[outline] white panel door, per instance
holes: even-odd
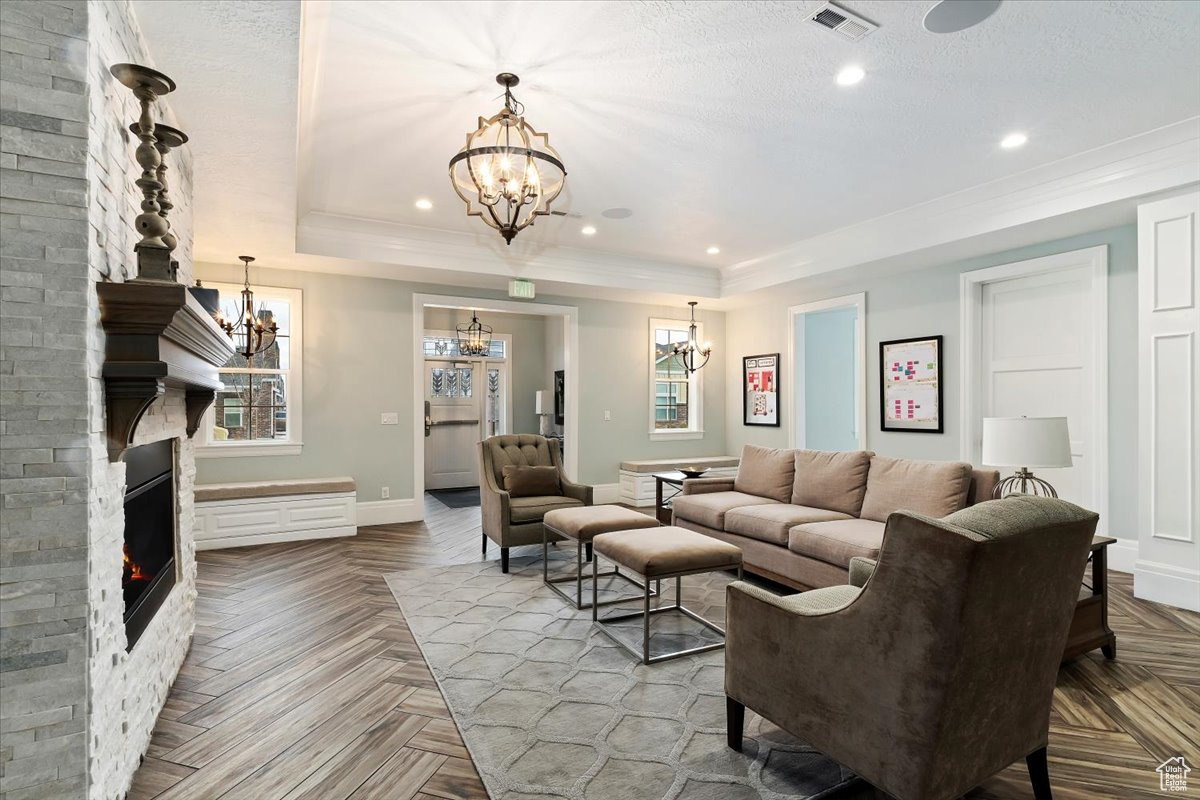
[[[1200,194],[1192,194],[1140,206],[1138,215],[1139,277],[1139,543],[1135,574],[1135,596],[1200,611],[1200,511],[1197,498],[1200,475],[1200,302],[1197,274],[1200,262]]]
[[[428,405],[428,433],[425,443],[425,489],[461,488],[478,485],[478,470],[475,446],[482,438],[481,425],[485,388],[480,382],[483,378],[482,362],[427,360],[425,367],[425,398]]]
[[[1093,392],[1096,385],[1091,339],[1094,313],[1092,267],[1085,263],[1080,266],[988,282],[981,289],[978,380],[980,417],[1065,416],[1068,420],[1074,466],[1061,469],[1034,469],[1035,474],[1051,483],[1062,498],[1093,509],[1102,508],[1093,468],[1100,417]]]

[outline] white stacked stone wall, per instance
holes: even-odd
[[[0,489],[3,498],[0,577],[0,800],[84,797],[111,800],[124,796],[188,646],[194,623],[195,587],[192,493],[195,472],[193,443],[186,439],[183,396],[171,391],[142,419],[135,444],[176,438],[179,548],[178,583],[131,653],[126,654],[121,579],[125,465],[107,460],[102,369],[104,348],[95,283],[136,277],[133,219],[139,211],[132,137],[127,128],[139,111],[132,94],[108,74],[110,64],[126,61],[153,66],[128,0],[4,0],[0,6],[5,35],[0,46],[0,165],[2,169],[0,249]],[[168,156],[182,282],[191,278],[191,161],[185,148]],[[155,117],[177,127],[166,100]]]
[[[134,219],[140,211],[141,194],[134,183],[141,171],[133,157],[137,141],[127,126],[137,118],[141,107],[129,90],[112,78],[108,67],[122,61],[154,66],[128,0],[89,0],[87,70],[89,105],[87,165],[91,276],[88,285],[88,368],[90,478],[89,569],[90,647],[89,670],[89,799],[98,800],[120,798],[128,788],[188,647],[194,626],[196,597],[192,499],[195,470],[194,449],[185,432],[186,422],[182,392],[170,391],[152,406],[137,428],[134,446],[170,438],[176,439],[178,582],[131,652],[125,653],[124,606],[120,588],[123,552],[125,464],[109,462],[103,409],[104,389],[101,373],[105,349],[95,288],[99,281],[120,282],[136,276]],[[175,255],[180,262],[180,282],[191,283],[191,160],[187,146],[167,155],[172,227],[179,241]],[[182,128],[171,113],[169,95],[155,105],[154,119]]]

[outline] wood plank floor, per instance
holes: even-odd
[[[167,702],[128,800],[274,799],[291,800],[471,800],[487,796],[438,690],[381,575],[390,571],[480,559],[479,508],[451,509],[427,497],[426,522],[362,528],[357,537],[199,552],[198,621],[192,648]],[[1175,754],[1200,763],[1200,616],[1133,599],[1131,576],[1112,573],[1110,621],[1118,637],[1118,659],[1109,663],[1095,652],[1061,670],[1051,722],[1049,767],[1057,799],[1161,798],[1155,766]],[[1014,765],[980,787],[969,797],[1002,800],[1033,797],[1023,765]]]

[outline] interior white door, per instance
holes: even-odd
[[[427,405],[427,436],[425,444],[425,489],[463,488],[478,485],[475,445],[481,439],[482,401],[486,391],[480,382],[483,378],[481,362],[427,360],[425,367],[425,398]]]
[[[1097,385],[1092,343],[1095,309],[1092,266],[1085,265],[985,283],[981,288],[978,379],[979,417],[1030,416],[1065,416],[1068,420],[1074,466],[1061,469],[1034,469],[1034,473],[1053,484],[1060,497],[1093,509],[1101,508],[1093,461],[1098,456],[1099,425],[1107,424],[1094,395]]]

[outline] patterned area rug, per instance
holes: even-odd
[[[591,611],[574,611],[541,583],[541,559],[515,558],[509,576],[494,561],[398,572],[385,575],[434,675],[493,800],[779,800],[874,797],[869,787],[843,768],[749,711],[743,753],[726,748],[722,650],[644,667],[591,626]],[[722,573],[684,578],[684,605],[723,626],[725,587],[732,577]],[[652,642],[654,649],[694,644],[706,636],[704,627],[677,614],[655,615],[655,625],[664,627]],[[628,642],[640,642],[640,627],[634,621],[620,632]],[[567,553],[551,553],[555,571],[568,569]],[[631,590],[607,579],[604,592]]]

